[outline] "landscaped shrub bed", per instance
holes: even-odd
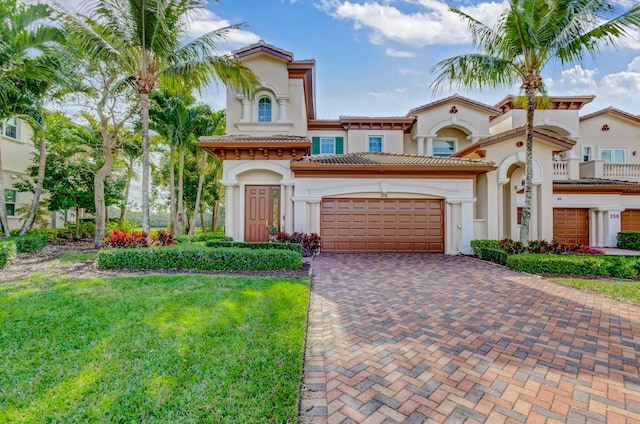
[[[206,247],[219,248],[227,248],[232,247],[252,249],[278,249],[295,251],[302,254],[303,250],[301,245],[296,243],[282,243],[260,242],[238,242],[219,240],[210,240],[206,242]]]
[[[483,247],[485,248],[478,248],[479,253],[478,255],[480,259],[490,261],[501,265],[505,265],[508,257],[507,253],[502,250],[489,248]]]
[[[126,249],[103,249],[98,256],[98,266],[104,268],[149,269],[167,269],[225,271],[250,271],[257,270],[261,271],[299,268],[302,264],[302,254],[293,251],[277,249],[262,249],[256,250],[237,248],[211,248],[194,245],[180,245],[174,246]]]
[[[579,244],[574,244],[564,243],[554,238],[550,243],[544,240],[530,240],[527,245],[519,241],[515,241],[511,239],[495,240],[472,240],[470,243],[475,255],[479,256],[481,249],[485,248],[502,250],[510,255],[525,253],[540,254],[586,254],[591,255],[598,254],[605,254],[602,250]]]
[[[22,236],[16,236],[4,240],[14,243],[17,253],[24,253],[35,252],[39,251],[45,247],[50,241],[50,235],[43,233],[37,233],[33,234],[26,234]]]
[[[16,247],[15,243],[11,240],[0,240],[0,269],[4,268],[9,265],[15,260],[16,254]]]
[[[640,232],[620,232],[617,236],[617,247],[623,249],[640,250]]]
[[[232,238],[221,233],[202,232],[204,233],[200,233],[192,235],[174,235],[175,242],[180,244],[184,243],[199,242],[205,242],[210,240],[214,240],[233,241]]]
[[[284,232],[278,232],[272,236],[272,241],[278,243],[296,243],[302,245],[302,253],[304,257],[311,257],[320,249],[320,236],[316,233],[303,233],[295,232],[291,234]]]
[[[640,269],[640,257],[636,257],[605,255],[565,255],[551,254],[547,255],[531,254],[517,254],[515,255],[509,255],[506,261],[506,266],[511,269],[518,271],[540,274],[583,275],[588,275],[619,278],[636,278]]]
[[[500,249],[500,245],[498,240],[491,240],[478,239],[474,240],[471,240],[470,245],[475,255],[480,256],[480,250],[484,248],[495,249]]]

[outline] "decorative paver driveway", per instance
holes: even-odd
[[[302,420],[316,423],[469,422],[495,422],[640,423],[640,307],[580,291],[470,258],[414,254],[347,255],[323,254],[315,258],[305,365],[304,391],[300,407]]]

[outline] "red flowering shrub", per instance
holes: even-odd
[[[557,238],[553,238],[551,242],[548,242],[544,240],[532,240],[528,242],[528,245],[525,245],[519,241],[514,241],[510,239],[504,239],[499,241],[500,249],[509,254],[529,253],[538,254],[604,254],[605,251],[580,244],[575,244],[560,242]]]
[[[109,235],[109,236],[104,239],[104,246],[114,248],[125,248],[148,247],[147,234],[143,231],[135,230],[130,232],[124,231],[126,230],[113,229]]]
[[[316,233],[303,233],[295,232],[291,234],[280,231],[275,234],[273,238],[273,242],[290,243],[299,243],[302,247],[302,252],[304,257],[309,257],[314,255],[320,249],[320,236]]]

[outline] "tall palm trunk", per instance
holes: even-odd
[[[178,216],[176,232],[178,234],[183,234],[185,222],[184,199],[184,146],[181,142],[179,149],[179,162],[178,185]]]
[[[199,178],[195,205],[192,219],[188,234],[191,235],[194,233],[197,222],[198,212],[200,208],[200,204],[201,198],[202,188],[204,180],[206,162],[207,158],[207,153],[203,152]]]
[[[124,195],[124,203],[120,211],[119,224],[121,227],[126,218],[127,206],[130,191],[131,183],[133,177],[130,174],[127,179],[127,182]],[[129,162],[129,171],[132,172],[134,164],[134,159],[130,157]]]
[[[525,193],[520,232],[520,242],[527,243],[529,239],[529,234],[531,214],[532,186],[533,173],[532,172],[532,164],[533,136],[535,105],[535,95],[538,88],[532,83],[526,85],[526,95],[527,99],[526,112],[526,153],[525,176]]]
[[[46,138],[42,135],[38,137],[39,141],[39,148],[38,171],[35,188],[34,189],[34,194],[28,215],[21,228],[19,235],[24,235],[28,230],[32,228],[36,215],[40,198],[42,191],[44,182],[46,162]],[[41,134],[43,134],[44,130],[40,128]]]
[[[142,206],[142,226],[143,230],[147,235],[147,240],[149,244],[151,243],[150,232],[150,201],[149,197],[150,185],[150,176],[149,131],[149,91],[151,90],[145,91],[139,90],[140,96],[141,117],[142,135]]]
[[[5,237],[10,237],[10,233],[7,216],[6,209],[5,198],[4,181],[3,170],[2,157],[1,144],[0,147],[0,225],[4,233]]]
[[[103,146],[102,151],[105,162],[101,168],[99,169],[94,178],[94,194],[96,217],[94,239],[94,244],[96,248],[101,248],[103,244],[103,240],[105,236],[106,218],[106,205],[104,191],[106,177],[112,172],[114,159],[111,147],[110,138],[104,139],[103,137]]]
[[[180,234],[176,233],[177,223],[176,195],[175,186],[175,150],[172,146],[170,149],[169,168],[170,209],[169,231],[173,233]]]

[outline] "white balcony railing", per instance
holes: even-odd
[[[553,180],[568,180],[569,178],[568,166],[568,162],[564,161],[557,161],[553,162]]]
[[[608,163],[603,163],[602,178],[607,179],[630,181],[636,182],[640,182],[640,164],[630,164]]]

